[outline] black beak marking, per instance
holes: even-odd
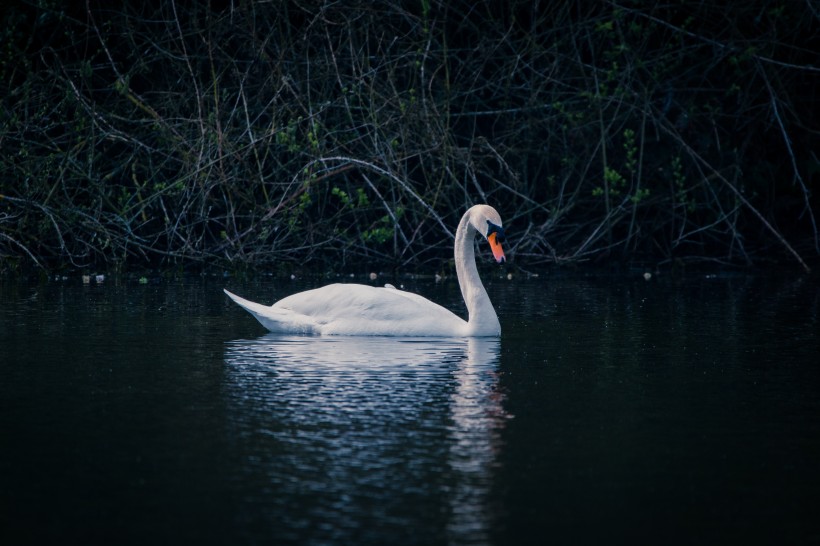
[[[488,227],[486,237],[489,237],[492,233],[496,233],[496,240],[500,243],[505,241],[505,234],[503,228],[494,224],[489,220],[487,220]]]

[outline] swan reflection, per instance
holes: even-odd
[[[226,344],[226,401],[229,406],[229,429],[245,456],[241,464],[242,477],[258,485],[256,497],[243,499],[246,524],[266,526],[274,538],[302,540],[307,536],[317,540],[380,540],[402,536],[413,541],[488,542],[487,531],[492,523],[487,502],[505,416],[497,386],[500,342],[496,339],[470,339],[307,337],[270,334],[257,339],[233,341]]]

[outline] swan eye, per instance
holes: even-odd
[[[492,223],[491,221],[487,220],[488,228],[486,236],[488,239],[494,232],[496,235],[496,241],[501,242],[505,242],[505,236],[503,228]]]

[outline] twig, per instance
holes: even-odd
[[[708,162],[686,143],[677,132],[672,130],[664,124],[661,124],[661,128],[684,148],[691,157],[695,159],[702,165],[712,171],[713,176],[724,183],[744,205],[749,210],[753,213],[770,232],[774,235],[793,257],[797,260],[806,272],[811,272],[810,268],[801,257],[786,240],[766,219],[746,198],[738,188],[716,170],[711,167]]]
[[[759,71],[766,85],[770,97],[772,112],[778,124],[782,137],[790,158],[794,177],[799,183],[803,194],[805,206],[803,211],[807,212],[811,222],[814,239],[815,251],[820,253],[820,238],[818,238],[818,230],[815,218],[811,207],[810,198],[810,193],[800,173],[790,139],[780,115],[776,97],[769,81],[762,67],[759,67]]]

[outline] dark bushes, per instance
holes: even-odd
[[[818,16],[810,2],[672,2],[399,2],[377,3],[270,2],[90,4],[74,13],[55,0],[36,2],[4,8],[0,68],[3,89],[0,125],[0,249],[5,269],[29,262],[45,268],[101,266],[237,263],[259,266],[312,263],[337,269],[350,259],[401,265],[448,258],[454,224],[468,204],[485,201],[497,206],[509,227],[512,258],[521,265],[608,259],[665,265],[674,260],[705,260],[744,264],[785,259],[798,264],[817,260],[818,108]]]

